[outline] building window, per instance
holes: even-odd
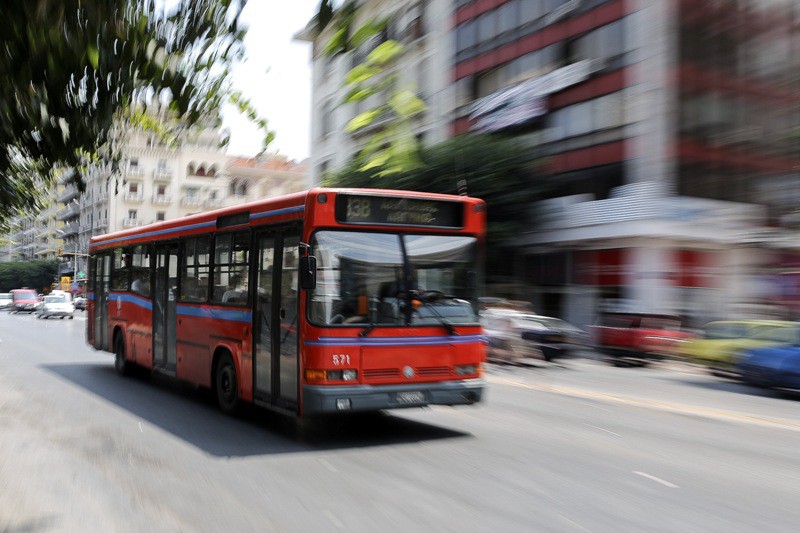
[[[128,211],[128,217],[126,218],[133,220],[137,219],[137,210],[133,209],[132,209]]]
[[[139,162],[138,163],[138,158],[131,158],[129,162],[129,166],[134,169],[139,167],[138,166]]]
[[[166,193],[166,186],[164,185],[158,185],[157,188],[157,194],[160,195],[165,195]]]
[[[164,221],[165,219],[165,212],[161,211],[158,211],[156,215],[156,221]]]
[[[138,193],[138,185],[140,185],[136,182],[130,182],[129,185],[129,192],[132,193]]]
[[[330,100],[323,104],[321,111],[321,135],[326,136],[330,134],[333,130],[333,102]]]
[[[474,46],[477,42],[477,25],[475,20],[471,20],[457,27],[456,31],[457,51],[460,52]]]
[[[158,170],[162,170],[162,171],[167,169],[167,161],[163,159],[160,159],[157,166]]]

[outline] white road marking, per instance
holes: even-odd
[[[340,471],[336,468],[329,462],[325,459],[319,459],[320,462],[329,470],[334,473],[338,473]]]
[[[612,411],[603,407],[599,405],[593,403],[583,402],[579,402],[577,403],[595,408],[608,412]]]
[[[670,482],[664,480],[652,475],[643,472],[637,471],[633,471],[633,473],[644,477],[654,481],[670,488],[679,488],[678,486]]]
[[[329,520],[339,529],[344,529],[344,526],[341,521],[338,520],[334,514],[330,511],[325,509],[324,513]]]
[[[573,525],[580,529],[589,533],[592,533],[587,529],[576,522],[560,514],[556,515]]]
[[[600,430],[618,437],[622,436],[621,435],[609,430],[605,429],[604,428],[584,423],[585,426]]]

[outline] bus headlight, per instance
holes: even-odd
[[[456,375],[466,375],[477,374],[479,370],[479,365],[472,364],[470,365],[455,365],[455,371]]]
[[[358,378],[358,373],[356,369],[334,370],[308,369],[305,372],[306,380],[311,381],[356,381]]]
[[[353,381],[357,380],[357,370],[351,369],[347,369],[345,370],[330,370],[326,371],[326,379],[334,381]]]

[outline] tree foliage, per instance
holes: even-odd
[[[389,39],[375,45],[374,39],[386,29],[388,21],[384,19],[370,18],[358,24],[359,7],[356,2],[351,0],[334,11],[329,1],[323,0],[317,15],[317,28],[320,32],[330,25],[330,35],[322,53],[331,57],[353,51],[365,46],[373,46],[362,63],[354,66],[345,77],[344,84],[348,90],[341,104],[352,104],[366,101],[372,96],[378,94],[382,96],[380,103],[362,112],[351,120],[346,127],[347,132],[353,134],[363,134],[367,139],[359,153],[360,170],[386,175],[398,174],[416,167],[420,163],[417,159],[417,142],[413,131],[412,120],[426,110],[426,105],[410,87],[404,86],[395,66],[406,50],[397,40]]]
[[[123,113],[135,108],[137,102],[155,99],[168,105],[173,115],[190,124],[210,114],[218,118],[221,105],[235,96],[237,108],[252,111],[245,99],[231,88],[228,76],[232,64],[242,58],[244,30],[239,19],[246,0],[180,0],[171,3],[158,0],[28,0],[0,3],[0,15],[4,24],[0,39],[0,157],[0,224],[17,210],[25,211],[42,207],[41,191],[52,183],[54,170],[79,167],[97,156],[116,124],[125,123]],[[79,173],[74,171],[72,181],[83,191]]]
[[[58,261],[37,261],[0,263],[0,292],[8,292],[13,289],[27,287],[40,291],[51,286],[58,273]]]
[[[500,271],[505,253],[501,250],[530,222],[529,205],[542,190],[541,182],[536,179],[537,161],[533,151],[522,142],[511,139],[486,135],[467,134],[455,137],[436,145],[420,148],[418,153],[419,167],[387,175],[376,168],[366,168],[358,161],[339,171],[325,175],[322,185],[334,187],[377,188],[412,190],[450,194],[465,193],[486,200],[488,221],[487,250],[488,269],[490,273]]]

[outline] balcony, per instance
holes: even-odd
[[[208,198],[203,201],[203,205],[207,207],[221,207],[223,203],[222,199],[216,198]]]
[[[125,171],[125,175],[130,178],[136,178],[140,179],[144,177],[144,171],[141,169],[137,167],[130,167]]]
[[[89,224],[82,224],[84,225],[80,225],[79,232],[82,233],[88,233],[92,231],[93,229],[93,225]]]
[[[66,220],[72,218],[79,216],[80,212],[80,207],[74,204],[70,204],[70,205],[60,210],[56,214],[56,219],[60,221]]]
[[[35,245],[35,251],[36,255],[43,255],[54,254],[58,251],[55,245],[51,243],[39,243]]]
[[[95,196],[94,203],[100,203],[107,202],[109,197],[108,192],[103,192],[96,195]]]
[[[144,200],[144,196],[142,192],[126,192],[124,196],[124,201],[128,203],[142,203]]]
[[[194,196],[185,196],[181,198],[181,206],[188,207],[199,207],[204,205],[204,199]]]
[[[145,221],[133,218],[124,218],[121,225],[125,228],[130,228],[139,227],[145,225]]]
[[[66,186],[62,192],[57,196],[57,202],[65,204],[78,197],[80,193],[74,185],[71,184]]]
[[[97,219],[94,224],[94,228],[97,229],[107,229],[108,225],[108,219]]]
[[[152,198],[152,203],[156,205],[167,205],[172,203],[172,196],[170,195],[158,194],[154,194]]]
[[[171,170],[166,168],[158,168],[153,171],[153,180],[159,182],[168,182],[172,180],[173,174]]]
[[[61,237],[67,237],[71,235],[77,234],[79,232],[80,226],[78,222],[74,222],[67,224],[60,229]]]

